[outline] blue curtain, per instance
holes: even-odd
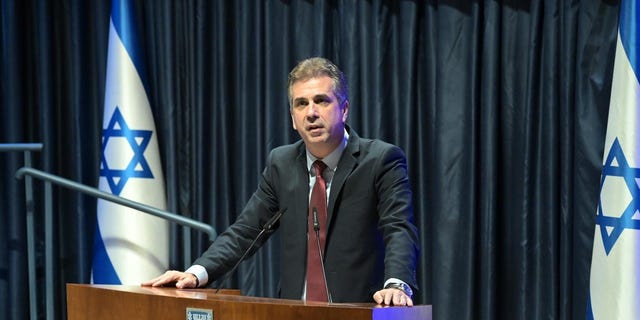
[[[459,1],[244,0],[232,1],[135,1],[135,7],[165,175],[169,210],[212,224],[220,233],[233,221],[255,188],[269,149],[298,140],[288,113],[286,82],[288,71],[302,58],[323,55],[338,64],[348,76],[351,105],[349,123],[361,136],[382,139],[401,146],[407,154],[421,247],[416,302],[433,304],[435,319],[584,319],[592,244],[618,16],[618,2],[601,0]],[[106,1],[76,1],[0,0],[0,142],[43,142],[46,148],[34,158],[34,167],[95,187],[98,181],[110,3]],[[0,319],[19,319],[28,317],[27,266],[24,181],[12,178],[22,163],[20,154],[0,153]],[[65,282],[89,283],[97,201],[67,190],[54,189],[56,317],[65,318]],[[279,241],[271,241],[243,265],[224,287],[238,287],[247,295],[277,296]],[[36,183],[37,276],[40,284],[44,277],[42,184]],[[183,269],[182,230],[172,227],[171,268]],[[192,234],[194,258],[209,245],[205,235]]]

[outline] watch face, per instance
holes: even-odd
[[[412,290],[409,286],[405,284],[401,284],[401,287],[402,289],[407,295],[412,296]]]

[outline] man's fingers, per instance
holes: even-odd
[[[142,283],[143,286],[148,286],[157,287],[162,286],[166,284],[173,283],[175,283],[181,279],[180,274],[182,273],[175,271],[171,270],[166,272],[162,275],[148,281]]]
[[[188,274],[186,274],[176,283],[176,287],[180,289],[187,288],[194,288],[196,285],[196,283],[193,276]]]
[[[383,300],[381,293],[379,292],[380,291],[376,292],[373,296],[375,302],[379,304],[381,304]]]
[[[392,292],[389,292],[385,293],[385,295],[384,304],[389,305],[391,304],[393,298],[393,294]]]
[[[384,289],[375,293],[373,297],[375,302],[379,304],[391,305],[402,306],[413,306],[413,300],[402,291],[397,289]]]
[[[162,275],[155,278],[142,283],[141,285],[144,286],[158,286],[160,282],[161,284],[163,279],[164,275]]]
[[[150,286],[155,282],[157,281],[158,277],[155,278],[150,280],[148,280],[146,281],[141,283],[142,286]]]
[[[393,304],[399,306],[413,306],[412,299],[407,296],[403,293],[401,293],[397,295],[393,294],[394,298]]]
[[[412,298],[408,297],[406,299],[406,305],[411,307],[412,305],[413,307],[413,303]]]
[[[404,300],[403,295],[399,294],[394,294],[393,297],[393,304],[396,305],[403,305],[405,304]]]

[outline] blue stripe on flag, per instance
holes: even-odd
[[[620,15],[619,29],[621,41],[637,79],[640,81],[638,77],[640,74],[640,63],[638,53],[638,47],[637,38],[640,34],[638,28],[639,28],[638,21],[640,7],[638,4],[637,0],[623,0],[621,4]]]
[[[591,302],[591,295],[589,295],[587,303],[587,307],[586,320],[594,320],[594,317]]]
[[[128,0],[114,0],[112,4],[112,9],[111,18],[117,33],[132,60],[146,90],[147,86],[146,76],[146,72],[143,61],[141,50],[139,46],[140,42],[134,17],[132,15],[134,11],[132,2]]]
[[[101,234],[99,224],[96,224],[96,230],[94,243],[93,270],[93,283],[104,284],[122,284],[109,257]]]

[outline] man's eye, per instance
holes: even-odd
[[[308,103],[307,101],[298,101],[295,103],[295,107],[303,107],[309,104]]]

